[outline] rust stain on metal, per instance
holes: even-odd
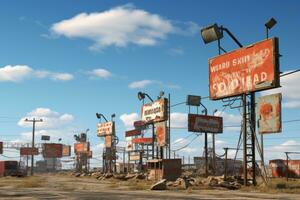
[[[142,121],[144,121],[146,123],[150,123],[163,121],[167,120],[167,105],[168,100],[165,98],[161,99],[160,99],[151,103],[146,104],[142,106],[141,112],[142,116],[141,115]]]
[[[210,98],[215,100],[238,95],[244,93],[263,90],[278,87],[279,85],[279,72],[278,49],[278,38],[272,38],[257,43],[250,46],[233,51],[216,57],[209,60],[209,79],[210,81],[209,86]]]
[[[76,154],[80,153],[84,153],[88,152],[90,148],[88,147],[90,147],[89,142],[82,142],[78,143],[75,143],[74,146],[74,153]]]
[[[277,133],[282,131],[281,120],[281,100],[282,96],[281,93],[277,93],[279,94],[275,94],[263,96],[258,99],[257,108],[257,113],[258,123],[259,133],[263,134],[266,133]]]
[[[129,130],[131,131],[126,131],[125,133],[125,137],[129,137],[139,135],[141,135],[141,130]]]
[[[155,130],[157,141],[157,145],[162,147],[163,146],[167,145],[166,144],[166,130],[167,132],[166,122],[158,122],[160,123],[156,123],[155,126]]]

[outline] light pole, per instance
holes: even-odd
[[[212,154],[213,160],[213,173],[215,176],[216,172],[216,163],[215,148],[215,135],[213,132],[212,136],[213,150],[213,156]],[[213,112],[213,117],[215,114],[215,113],[219,110],[215,109]]]
[[[208,145],[207,136],[207,132],[204,133],[204,137],[205,143],[204,141],[205,145],[205,176],[208,177]],[[208,110],[207,112],[207,108],[203,105],[201,101],[200,100],[200,105],[205,109],[201,112],[203,112],[206,117]]]
[[[250,135],[251,141],[251,154],[247,153],[247,138],[248,140],[247,133],[247,98],[247,93],[243,93],[241,96],[242,100],[243,116],[243,124],[242,128],[243,138],[243,163],[244,181],[244,185],[246,186],[248,182],[247,177],[247,162],[249,162],[247,158],[247,157],[251,155],[252,157],[251,159],[253,175],[253,185],[256,185],[255,170],[255,94],[254,92],[250,92],[250,117],[251,137]],[[222,26],[219,27],[216,23],[214,24],[206,27],[201,30],[201,35],[203,40],[205,44],[210,43],[214,41],[218,41],[218,45],[219,53],[220,55],[220,50],[222,50],[226,52],[220,45],[220,41],[223,37],[224,30],[241,49],[243,46],[231,32],[226,28]]]
[[[38,120],[34,118],[30,120],[26,118],[25,121],[26,122],[32,122],[33,126],[32,131],[32,142],[31,157],[31,176],[33,176],[34,172],[33,167],[34,169],[34,157],[33,150],[35,146],[35,123],[38,122],[43,122],[43,120],[42,119],[38,119]]]

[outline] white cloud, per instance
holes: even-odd
[[[36,127],[42,129],[53,129],[58,128],[67,124],[68,124],[74,120],[74,117],[70,114],[66,114],[68,113],[62,114],[62,115],[55,111],[50,110],[52,109],[46,108],[36,108],[36,109],[30,112],[24,117],[19,120],[18,125],[22,127],[32,127],[32,123],[25,122],[26,117],[28,119],[36,118],[37,119],[41,119],[44,121],[42,122],[38,122],[36,123]]]
[[[52,80],[61,81],[68,81],[73,79],[75,77],[71,74],[67,73],[52,73],[50,76],[50,77]]]
[[[63,35],[69,38],[85,38],[93,40],[95,42],[93,46],[94,49],[100,48],[112,45],[119,47],[124,47],[131,43],[142,46],[151,46],[156,45],[159,40],[166,38],[167,34],[171,33],[174,29],[170,21],[164,19],[158,15],[150,13],[144,10],[136,9],[132,6],[119,6],[103,12],[96,12],[88,14],[86,13],[81,13],[71,18],[59,22],[52,25],[51,30],[58,35]]]
[[[126,114],[122,114],[120,117],[120,119],[123,123],[127,130],[131,129],[133,128],[133,124],[135,120],[136,122],[139,118],[137,113],[133,113],[129,114],[125,113]]]
[[[0,69],[0,81],[17,82],[23,81],[24,79],[28,78],[32,75],[33,71],[31,68],[25,65],[17,65],[13,66],[11,65],[7,65],[1,68]]]
[[[144,79],[146,80],[135,81],[129,84],[128,87],[131,89],[141,89],[146,87],[150,85],[156,85],[160,87],[165,87],[171,89],[178,89],[182,88],[178,85],[172,84],[166,84],[160,81],[154,80],[150,80]]]
[[[171,113],[171,127],[180,127],[187,128],[188,118],[188,114],[184,113],[174,112],[175,113]]]
[[[107,11],[90,13],[81,13],[69,19],[63,20],[52,25],[51,30],[54,34],[64,36],[70,38],[83,38],[92,40],[95,43],[89,48],[92,50],[98,50],[108,46],[125,47],[129,44],[132,44],[140,46],[154,46],[160,41],[167,38],[168,34],[176,34],[188,36],[196,33],[196,29],[199,30],[199,26],[192,22],[181,23],[179,22],[176,23],[182,25],[186,28],[182,28],[174,26],[171,21],[156,14],[153,14],[143,10],[135,8],[132,4],[127,4],[127,5],[115,7]]]
[[[199,151],[199,149],[190,147],[185,147],[187,148],[184,148],[178,151],[180,152],[187,153],[191,153]]]
[[[172,56],[179,56],[184,54],[184,50],[181,48],[173,48],[168,50],[168,54]]]
[[[226,125],[240,125],[241,123],[242,118],[241,115],[230,114],[226,112],[217,111],[215,114],[215,116],[222,116],[223,118],[223,124]]]
[[[90,74],[92,78],[95,77],[99,77],[105,79],[106,79],[112,76],[112,73],[105,69],[99,68],[98,69],[94,69],[94,70],[88,72],[88,74]]]
[[[149,85],[154,83],[157,81],[149,80],[142,80],[140,81],[136,81],[129,84],[129,88],[134,89],[140,88],[144,88]]]
[[[286,108],[300,108],[300,86],[299,88],[300,82],[300,72],[298,72],[296,73],[291,74],[281,77],[280,80],[281,83],[280,83],[282,87],[275,89],[271,90],[267,90],[261,93],[263,94],[263,95],[276,93],[281,92],[283,96],[283,102],[282,106]],[[283,74],[290,72],[291,71],[287,71]]]
[[[54,72],[46,71],[35,70],[30,67],[26,65],[7,65],[1,68],[0,69],[0,81],[5,82],[20,82],[30,78],[48,78],[52,80],[59,81],[68,81],[73,79],[75,77],[71,74],[67,73],[58,73]]]

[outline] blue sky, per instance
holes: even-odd
[[[242,44],[246,45],[265,39],[264,23],[272,16],[279,22],[269,33],[280,38],[280,52],[283,56],[280,60],[281,71],[287,71],[299,68],[298,57],[298,48],[300,44],[299,11],[300,3],[296,1],[218,1],[214,4],[202,1],[165,1],[75,1],[1,1],[0,14],[1,33],[0,42],[0,86],[1,96],[0,141],[24,141],[29,139],[31,127],[22,122],[22,118],[36,116],[49,120],[38,128],[38,134],[49,134],[53,136],[53,141],[62,136],[64,143],[73,143],[72,135],[90,127],[89,137],[96,153],[100,151],[102,140],[96,136],[96,111],[108,116],[116,112],[117,134],[124,142],[124,131],[129,128],[123,123],[137,118],[140,114],[141,103],[137,100],[137,91],[143,91],[155,98],[162,89],[166,94],[171,93],[171,104],[183,102],[188,94],[208,96],[208,59],[215,56],[217,52],[217,43],[205,45],[199,35],[200,28],[215,22],[230,29]],[[283,120],[299,119],[300,89],[294,86],[300,83],[300,74],[294,74],[283,79]],[[300,146],[298,122],[284,124],[282,134],[266,136],[266,144],[274,153],[274,148],[281,148],[277,151],[291,150],[295,151]],[[219,153],[223,152],[221,147],[236,146],[239,131],[226,129],[224,134],[217,136]],[[186,106],[182,105],[172,108],[174,125],[186,126],[185,116],[188,111]],[[192,156],[202,154],[203,139],[198,139],[179,154]],[[177,142],[178,148],[189,142],[194,136],[184,139],[188,134],[187,130],[172,130],[172,140]],[[223,114],[226,126],[239,124],[239,111],[226,109]],[[223,110],[222,103],[218,101],[202,100],[211,114],[214,109]],[[230,38],[225,36],[221,43],[226,50],[233,50],[237,47]],[[269,157],[283,156],[282,152]]]

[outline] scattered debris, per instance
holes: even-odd
[[[167,188],[167,184],[166,186],[167,180],[166,179],[162,179],[162,180],[158,182],[151,186],[151,190],[166,190]]]

